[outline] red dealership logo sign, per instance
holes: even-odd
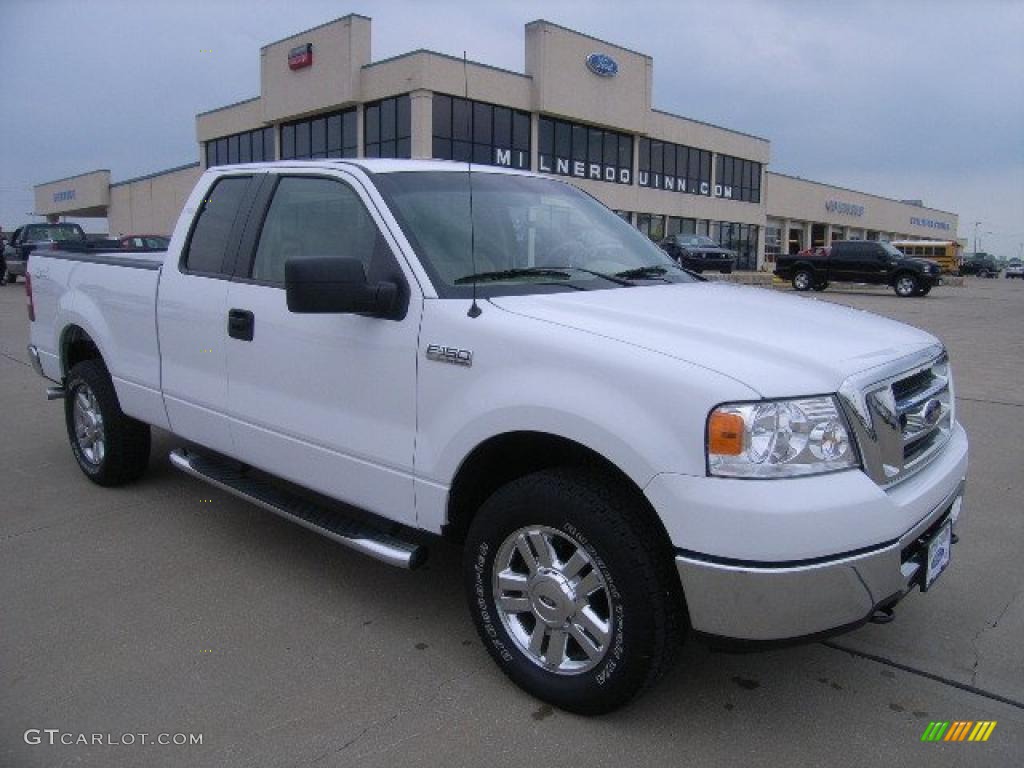
[[[288,56],[288,64],[290,69],[295,70],[311,66],[313,61],[312,43],[308,43],[303,45],[290,49]]]

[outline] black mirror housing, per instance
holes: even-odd
[[[390,282],[368,283],[362,262],[357,259],[332,257],[305,257],[287,260],[285,264],[285,285],[288,310],[295,313],[319,313],[362,314],[381,317],[390,317],[394,312],[398,296],[398,287]]]

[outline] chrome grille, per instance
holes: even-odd
[[[948,441],[955,421],[953,392],[947,355],[941,347],[932,347],[911,357],[852,378],[840,387],[840,397],[855,432],[865,472],[881,486],[888,486],[905,479],[929,463]]]

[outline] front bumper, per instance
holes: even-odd
[[[957,423],[948,444],[925,468],[890,488],[881,488],[861,470],[786,480],[757,481],[737,479],[658,475],[645,490],[676,548],[676,563],[692,626],[699,633],[727,638],[758,641],[786,640],[849,629],[869,618],[876,609],[894,604],[921,582],[921,540],[939,527],[960,506],[967,470],[967,436]]]
[[[874,550],[779,567],[719,562],[682,555],[676,557],[676,564],[687,601],[692,626],[702,634],[731,639],[762,641],[802,638],[851,629],[867,621],[876,610],[893,606],[916,586],[922,587],[928,537],[951,517],[959,517],[965,481],[961,480],[954,491],[928,516],[894,543]]]

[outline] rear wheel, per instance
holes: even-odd
[[[897,276],[894,285],[894,290],[897,295],[901,297],[911,297],[918,293],[919,289],[919,281],[913,274],[905,273]]]
[[[103,486],[118,486],[134,481],[142,475],[148,464],[150,449],[150,426],[124,415],[121,410],[110,376],[102,362],[95,360],[88,360],[77,364],[71,369],[66,382],[65,413],[68,436],[74,456],[84,474],[92,481]]]
[[[623,705],[658,679],[672,665],[684,630],[684,602],[668,541],[636,497],[596,472],[566,468],[537,472],[505,485],[485,502],[471,525],[465,549],[464,576],[471,613],[485,647],[505,674],[528,693],[561,708],[583,714],[605,713]]]
[[[806,291],[811,289],[813,285],[813,275],[808,269],[801,269],[796,272],[792,279],[792,286],[797,291]]]

